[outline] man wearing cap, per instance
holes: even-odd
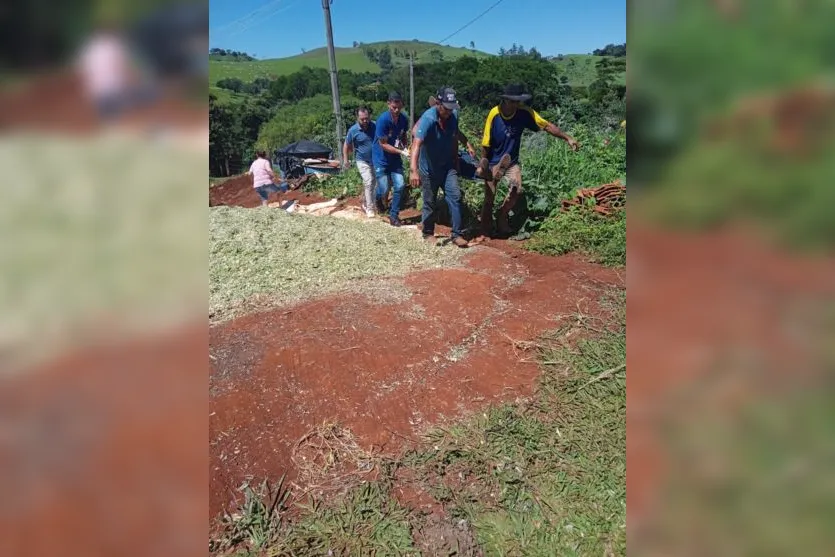
[[[555,137],[565,140],[574,152],[580,148],[576,140],[565,133],[557,126],[545,120],[535,111],[525,104],[531,97],[520,84],[510,84],[504,90],[501,103],[490,111],[486,120],[482,142],[483,153],[492,170],[492,176],[485,181],[485,200],[481,217],[483,234],[488,235],[492,232],[493,218],[493,205],[498,182],[505,175],[509,182],[509,194],[500,208],[497,227],[501,234],[509,234],[508,214],[513,208],[522,192],[522,179],[519,157],[520,145],[523,131],[527,129],[537,132],[543,130]]]
[[[370,112],[367,107],[361,106],[356,111],[357,122],[348,129],[343,148],[343,164],[346,169],[349,165],[349,153],[353,150],[355,154],[356,164],[363,181],[364,193],[362,205],[367,217],[374,217],[376,178],[372,157],[372,146],[375,137],[376,125],[370,118]]]
[[[488,160],[484,158],[477,162],[475,149],[464,134],[459,128],[457,137],[460,145],[466,147],[466,153],[459,149],[459,165],[457,170],[460,177],[472,180],[487,178],[489,174]],[[438,105],[438,100],[434,95],[430,95],[428,102],[430,108]],[[415,137],[417,129],[420,123],[419,117],[411,131],[411,136]],[[457,120],[459,116],[458,110],[454,110],[453,114]]]
[[[372,156],[377,182],[376,201],[378,212],[385,212],[383,201],[388,192],[390,186],[393,191],[389,217],[389,221],[392,226],[402,226],[399,217],[401,198],[405,183],[401,156],[409,157],[409,151],[405,149],[406,133],[409,128],[408,117],[401,113],[403,105],[402,96],[396,92],[390,92],[388,99],[389,110],[384,112],[376,119],[375,139],[372,146]]]
[[[461,196],[456,169],[458,162],[458,119],[454,112],[458,110],[459,106],[453,89],[446,87],[438,91],[436,96],[437,104],[425,111],[421,117],[411,146],[410,185],[421,186],[423,202],[422,229],[424,238],[434,237],[437,197],[438,190],[443,186],[445,199],[449,209],[452,222],[452,242],[459,247],[467,247],[468,243],[461,235],[462,220],[460,206]]]

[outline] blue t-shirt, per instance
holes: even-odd
[[[501,114],[499,106],[494,107],[488,115],[485,126],[482,145],[488,148],[488,157],[491,166],[496,165],[505,153],[510,154],[512,164],[518,163],[521,138],[524,130],[539,131],[547,127],[549,122],[544,120],[536,111],[522,104],[508,119]]]
[[[454,113],[445,121],[441,120],[435,107],[431,107],[420,118],[418,127],[416,131],[416,137],[422,141],[419,164],[420,171],[425,174],[444,173],[453,168],[454,160],[454,154],[457,149],[458,118]]]
[[[356,160],[372,164],[372,146],[374,139],[376,128],[375,121],[370,121],[365,131],[357,122],[349,128],[346,137],[345,142],[351,145],[355,153]]]
[[[386,138],[388,144],[394,146],[398,138],[405,137],[406,132],[409,128],[409,120],[407,115],[403,111],[399,114],[397,122],[394,122],[390,111],[386,110],[376,119],[376,131],[372,151],[374,168],[381,168],[388,171],[397,170],[402,170],[402,159],[400,154],[393,154],[384,152],[379,142],[380,138]]]

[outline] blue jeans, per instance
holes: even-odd
[[[450,212],[452,224],[452,239],[461,235],[462,218],[460,206],[461,198],[457,172],[453,168],[449,170],[428,175],[421,172],[420,177],[423,204],[422,215],[423,234],[434,234],[438,190],[443,187],[445,200]]]
[[[270,193],[284,192],[288,191],[289,187],[286,183],[283,183],[279,185],[273,184],[268,184],[256,187],[255,189],[262,201],[262,204],[266,204]]]
[[[390,209],[390,217],[393,219],[398,219],[400,210],[401,198],[405,185],[404,175],[402,169],[388,170],[376,166],[375,171],[377,182],[376,197],[378,201],[383,201],[388,193],[390,183],[393,190],[392,202]]]

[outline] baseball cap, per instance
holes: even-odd
[[[461,107],[457,101],[455,90],[449,87],[444,87],[438,90],[436,97],[439,103],[449,110],[457,110]]]

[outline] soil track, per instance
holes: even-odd
[[[539,372],[531,354],[517,349],[512,340],[533,340],[546,330],[556,328],[555,315],[578,312],[599,313],[599,297],[610,286],[623,286],[623,278],[615,271],[590,264],[575,256],[552,258],[524,252],[507,243],[495,241],[490,246],[472,249],[463,268],[418,272],[392,283],[392,291],[407,290],[409,295],[396,301],[372,300],[360,295],[323,298],[291,307],[248,316],[210,329],[210,516],[215,516],[239,495],[235,490],[246,477],[276,478],[286,471],[293,478],[291,451],[297,439],[324,422],[337,422],[350,429],[363,449],[393,452],[429,425],[481,409],[492,403],[530,394]]]

